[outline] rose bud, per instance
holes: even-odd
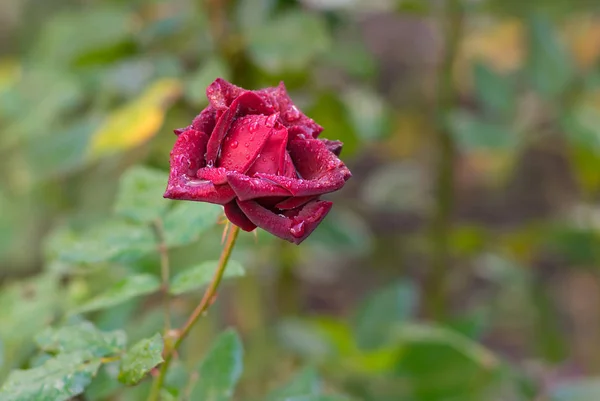
[[[206,202],[224,205],[225,214],[231,222],[247,232],[258,227],[297,245],[310,235],[331,209],[332,203],[318,198],[323,194],[339,190],[351,176],[351,172],[338,157],[342,147],[342,142],[316,138],[324,129],[294,106],[282,82],[279,86],[255,91],[245,90],[219,78],[207,88],[208,105],[188,127],[175,130],[177,138],[170,155],[170,176],[164,197],[174,199]]]

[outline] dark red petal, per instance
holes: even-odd
[[[302,178],[310,180],[320,177],[327,172],[336,169],[341,171],[350,177],[350,173],[344,164],[336,155],[329,151],[325,143],[319,140],[313,139],[307,139],[303,140],[297,139],[289,142],[288,146],[288,150],[293,161],[297,171]]]
[[[320,139],[320,141],[324,143],[325,147],[331,152],[337,156],[339,156],[342,150],[343,144],[341,141],[335,140],[324,139]]]
[[[212,182],[206,180],[192,179],[186,176],[175,179],[169,179],[168,185],[164,197],[177,200],[186,200],[212,203],[224,205],[231,201],[235,198],[235,194],[229,185],[219,185],[215,186]]]
[[[214,129],[217,121],[216,114],[216,110],[210,105],[202,111],[198,116],[196,116],[192,123],[192,127],[197,130],[201,131],[210,136]]]
[[[313,138],[311,131],[309,128],[302,126],[290,126],[292,127],[288,127],[289,138],[290,140],[301,139]]]
[[[223,168],[217,167],[219,168],[211,167],[213,168],[205,167],[200,169],[199,169],[196,176],[200,179],[205,180],[211,181],[213,184],[218,185],[227,184],[227,170]]]
[[[189,128],[179,134],[170,154],[170,179],[186,175],[195,178],[198,169],[205,165],[204,156],[208,140],[208,136],[202,132],[191,128]]]
[[[286,128],[280,125],[274,129],[251,167],[247,171],[247,175],[251,176],[256,172],[275,174],[283,174],[284,166],[288,136]]]
[[[316,179],[312,180],[298,179],[259,173],[256,176],[265,180],[270,181],[286,189],[294,196],[314,196],[336,191],[343,187],[348,177],[338,170],[333,170]]]
[[[273,113],[273,109],[269,108],[259,96],[252,92],[246,91],[241,94],[232,102],[230,107],[218,118],[217,122],[207,145],[206,160],[209,165],[214,163],[216,160],[223,141],[236,117],[253,114],[264,114],[269,115]]]
[[[276,204],[275,208],[282,210],[288,210],[297,208],[315,199],[318,196],[301,196],[299,197],[290,197]]]
[[[275,128],[279,129],[278,118],[278,114],[274,114],[270,116],[258,115],[250,115],[238,118],[230,127],[229,133],[223,142],[221,148],[221,152],[217,164],[220,167],[224,167],[229,171],[246,172],[254,162],[264,147]]]
[[[171,152],[170,165],[170,174],[166,191],[163,197],[174,199],[184,200],[201,201],[220,204],[224,204],[232,200],[235,196],[233,190],[227,185],[214,186],[212,182],[204,180],[200,180],[196,178],[197,171],[204,166],[204,161],[203,157],[208,140],[208,136],[202,132],[190,128],[179,135]]]
[[[221,78],[217,78],[214,82],[209,85],[206,90],[206,95],[210,103],[210,105],[216,109],[225,109],[229,107],[234,100],[246,90],[236,86]]]
[[[229,221],[243,230],[248,232],[253,231],[256,227],[245,215],[242,211],[237,204],[235,200],[234,200],[224,205],[224,211]]]
[[[281,196],[286,197],[291,196],[291,192],[285,189],[269,180],[265,180],[260,178],[254,178],[235,172],[230,172],[227,176],[229,185],[232,187],[239,200],[246,200],[264,197],[270,197]]]
[[[310,137],[316,138],[323,130],[323,128],[311,119],[302,113],[294,104],[288,94],[283,82],[282,82],[276,87],[267,88],[255,92],[265,99],[265,101],[274,107],[281,113],[282,123],[287,127],[302,127],[305,133]]]
[[[283,170],[281,175],[285,177],[294,178],[299,178],[292,160],[287,150],[284,156],[284,165]]]
[[[252,223],[270,233],[295,244],[299,244],[310,235],[331,209],[332,203],[327,201],[318,200],[314,200],[301,207],[299,210],[294,211],[293,216],[289,215],[279,215],[265,208],[255,201],[242,201],[238,200],[237,202],[240,208]]]

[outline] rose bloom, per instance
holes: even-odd
[[[246,231],[253,231],[257,226],[297,245],[310,235],[331,209],[333,203],[320,199],[321,195],[340,189],[351,176],[350,171],[338,157],[342,147],[342,142],[316,138],[324,129],[302,113],[292,102],[283,83],[276,87],[253,91],[242,89],[222,79],[217,79],[206,89],[209,104],[188,127],[175,130],[178,137],[171,152],[169,181],[164,197],[174,199],[207,202],[223,205],[226,216],[234,224]]]

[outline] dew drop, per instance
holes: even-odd
[[[304,221],[300,221],[300,222],[294,225],[290,228],[290,232],[295,238],[299,238],[303,236],[305,231],[305,225]]]
[[[300,117],[300,113],[296,106],[292,106],[286,113],[285,116],[288,121],[295,121],[299,119]]]
[[[207,163],[207,167],[210,168],[212,168],[214,166],[214,162],[212,161],[208,161]]]
[[[245,145],[245,147],[249,147],[249,142],[246,142]]]
[[[238,141],[233,140],[235,141],[231,142],[230,146],[234,149],[237,148],[239,144]]]

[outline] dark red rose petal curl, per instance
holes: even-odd
[[[322,194],[339,190],[351,176],[350,171],[338,157],[342,148],[342,142],[317,138],[323,129],[294,105],[282,82],[279,86],[255,91],[245,90],[219,78],[208,87],[206,93],[210,104],[194,120],[190,126],[174,130],[177,139],[171,153],[171,169],[165,197],[180,200],[188,200],[221,204],[228,219],[243,230],[251,231],[258,227],[298,245],[310,235],[331,209],[333,203],[319,199]]]

